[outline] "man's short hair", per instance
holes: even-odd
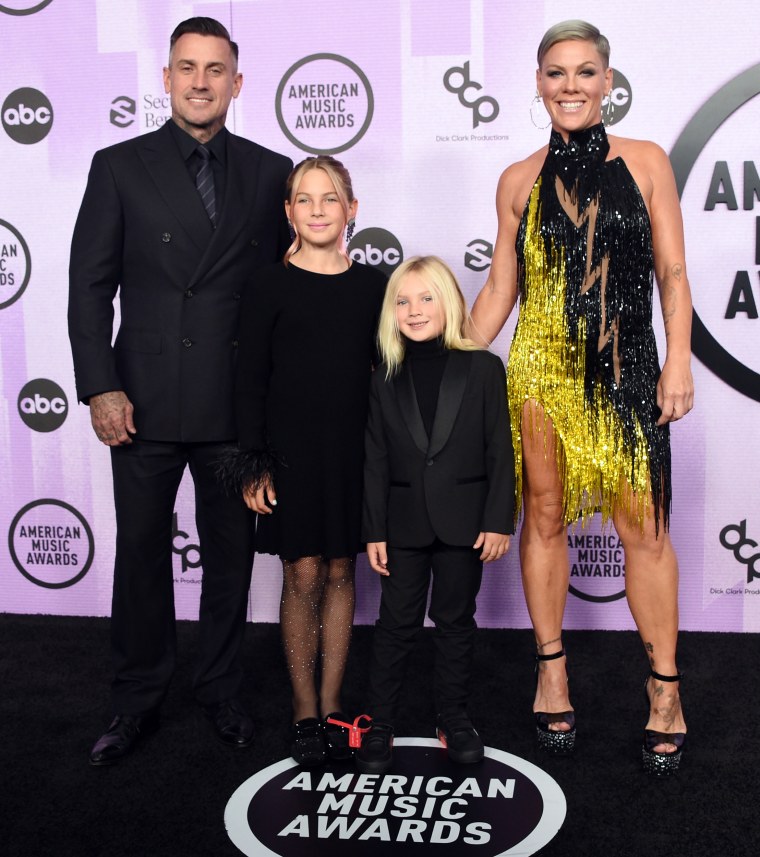
[[[232,40],[226,27],[218,21],[209,17],[194,17],[186,20],[177,25],[170,38],[170,56],[176,42],[181,36],[188,34],[195,34],[205,36],[212,36],[224,39],[229,45],[236,64],[238,63],[239,49],[237,43]]]

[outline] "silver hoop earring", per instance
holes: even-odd
[[[602,120],[604,125],[609,125],[613,124],[614,118],[614,105],[611,96],[611,92],[607,94],[607,102]]]
[[[529,111],[531,120],[535,127],[542,130],[548,128],[551,123],[551,117],[549,117],[549,121],[545,124],[541,125],[536,121],[537,115],[535,112],[537,105],[541,104],[543,103],[537,92],[531,103]]]
[[[346,245],[349,245],[351,240],[354,233],[355,225],[355,218],[350,218],[347,223],[346,232],[346,237],[345,241]]]

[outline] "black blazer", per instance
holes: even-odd
[[[486,351],[450,351],[443,374],[431,438],[427,436],[414,389],[412,374],[406,364],[398,375],[387,382],[383,364],[372,375],[366,443],[363,536],[366,542],[384,541],[395,547],[422,547],[438,539],[449,545],[472,546],[480,532],[514,533],[515,486],[514,459],[507,402],[505,370],[500,358]]]
[[[73,236],[70,263],[69,325],[78,397],[82,402],[103,391],[124,390],[135,407],[135,422],[140,438],[161,441],[209,442],[234,439],[233,389],[239,309],[243,292],[258,267],[281,258],[289,242],[283,207],[286,178],[293,164],[289,159],[230,133],[227,138],[225,194],[217,230],[213,229],[168,125],[154,132],[96,152]],[[121,324],[112,347],[113,301],[119,288]]]

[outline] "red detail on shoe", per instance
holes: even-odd
[[[357,749],[361,747],[362,736],[370,730],[372,722],[372,718],[365,714],[357,716],[352,723],[349,723],[328,717],[326,722],[334,725],[338,725],[348,730],[349,734],[349,746],[353,749]],[[368,725],[365,727],[359,725],[361,720],[366,720]]]
[[[437,733],[439,742],[441,743],[443,747],[447,749],[447,744],[446,740],[445,735],[441,730],[438,730]]]

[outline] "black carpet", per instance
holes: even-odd
[[[253,714],[259,731],[253,749],[233,751],[219,745],[193,702],[190,686],[195,624],[179,622],[180,663],[163,709],[162,728],[120,764],[111,768],[90,768],[87,753],[108,721],[108,620],[0,614],[0,854],[22,857],[55,855],[85,857],[173,857],[177,855],[240,855],[227,837],[222,816],[230,795],[252,773],[288,755],[289,689],[276,625],[248,626],[245,651],[248,676],[243,698]],[[510,752],[543,767],[562,787],[568,802],[567,819],[555,839],[540,852],[544,857],[640,857],[663,854],[678,857],[753,857],[758,853],[757,774],[760,750],[756,719],[758,639],[756,635],[682,633],[679,662],[686,675],[682,690],[690,731],[680,774],[668,780],[649,779],[640,770],[641,731],[647,718],[642,691],[647,666],[636,635],[630,632],[566,632],[572,695],[578,718],[577,752],[572,759],[540,757],[534,746],[530,709],[532,698],[532,634],[528,631],[480,630],[471,713],[487,745]],[[412,661],[399,735],[434,736],[431,682],[432,645],[425,631]],[[344,696],[346,710],[359,713],[362,707],[371,628],[358,627],[355,634]],[[477,854],[477,848],[439,846],[439,854]],[[313,853],[330,855],[327,843]]]

